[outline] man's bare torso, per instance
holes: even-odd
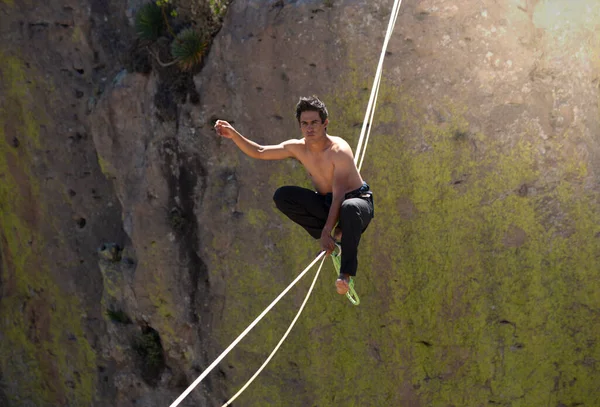
[[[321,194],[331,193],[333,190],[334,170],[337,166],[337,182],[341,183],[340,189],[345,191],[346,193],[361,187],[363,183],[362,179],[353,160],[352,150],[345,140],[338,137],[331,136],[327,136],[329,142],[321,151],[313,151],[307,144],[305,139],[298,140],[294,145],[292,150],[295,156],[303,165],[306,169],[316,191]]]

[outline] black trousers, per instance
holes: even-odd
[[[357,252],[361,236],[366,229],[374,215],[373,197],[366,183],[362,187],[347,194],[341,206],[338,225],[342,230],[341,245],[342,249],[341,268],[339,272],[355,276],[358,267]],[[293,221],[301,226],[315,239],[320,239],[323,228],[326,222],[331,204],[332,194],[322,195],[308,189],[296,186],[283,186],[276,190],[273,198],[277,208]]]

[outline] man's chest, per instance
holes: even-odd
[[[333,176],[334,165],[332,160],[328,155],[312,156],[307,155],[299,158],[301,162],[306,169],[310,176],[314,178],[326,179],[330,180]]]

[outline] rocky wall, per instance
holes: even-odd
[[[594,140],[598,130],[598,5],[593,2],[529,1],[406,1],[386,58],[384,80],[362,173],[375,191],[376,215],[361,244],[357,288],[363,302],[357,309],[333,292],[334,275],[326,269],[302,318],[279,354],[242,398],[241,405],[480,406],[598,405],[598,361],[600,350],[595,332],[600,302],[598,283],[598,149]],[[252,1],[235,4],[199,81],[206,142],[219,146],[206,160],[224,173],[236,173],[237,202],[228,206],[218,199],[204,214],[218,220],[218,226],[204,229],[209,273],[227,299],[213,332],[224,347],[314,256],[319,246],[275,210],[270,198],[277,187],[288,183],[306,185],[306,177],[296,162],[268,163],[251,161],[225,141],[210,141],[209,117],[231,119],[242,133],[261,143],[274,143],[299,135],[292,113],[298,95],[319,94],[330,107],[330,134],[342,136],[356,146],[391,2],[304,2],[274,3],[269,10]],[[308,279],[232,354],[224,370],[233,394],[261,363],[285,329],[309,284]],[[208,188],[208,195],[223,196],[225,186],[220,183]]]
[[[309,185],[303,170],[296,161],[262,162],[249,159],[211,129],[216,118],[229,119],[241,132],[259,143],[272,144],[300,135],[292,112],[299,95],[317,94],[329,105],[330,131],[356,145],[391,6],[391,1],[244,0],[232,3],[201,70],[191,77],[153,63],[151,73],[134,73],[124,57],[135,40],[130,27],[137,4],[98,2],[37,7],[27,3],[3,2],[0,115],[1,294],[0,299],[0,398],[11,406],[74,405],[158,406],[170,404],[316,255],[319,245],[277,212],[270,197],[283,184]],[[363,406],[597,406],[600,348],[595,327],[600,314],[598,172],[600,5],[594,1],[538,0],[405,0],[387,53],[382,87],[362,173],[375,192],[376,217],[361,241],[357,290],[363,302],[357,308],[335,293],[333,268],[328,260],[305,312],[279,353],[235,405],[256,406],[358,405]],[[219,405],[244,384],[276,344],[303,299],[310,281],[306,277],[181,405]],[[187,90],[174,95],[164,83],[181,79]]]

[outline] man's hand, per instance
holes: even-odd
[[[223,137],[231,139],[237,132],[231,125],[231,124],[226,121],[222,120],[217,120],[214,127],[217,133],[218,134]]]
[[[321,247],[321,250],[326,251],[327,255],[331,254],[335,249],[335,242],[331,234],[324,230],[321,235],[320,243]]]

